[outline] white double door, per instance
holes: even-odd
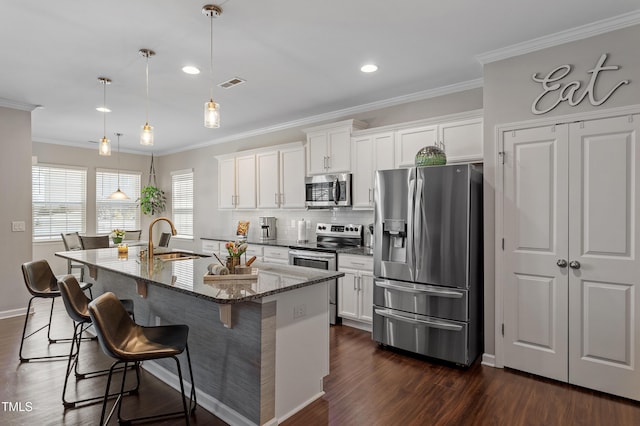
[[[504,265],[503,269],[504,361],[505,366],[640,401],[640,148],[638,138],[640,131],[640,115],[626,116],[506,132],[503,136],[505,157],[503,175]]]

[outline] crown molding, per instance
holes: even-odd
[[[338,110],[327,113],[311,116],[300,119],[277,124],[231,135],[210,141],[205,142],[180,149],[163,151],[158,155],[166,155],[239,140],[270,133],[300,127],[309,126],[332,120],[344,119],[350,115],[367,112],[412,102],[424,100],[450,94],[483,87],[483,78],[476,79],[409,94]]]
[[[502,48],[477,55],[476,60],[482,65],[520,55],[591,37],[601,34],[635,25],[640,24],[640,9],[614,17],[605,19],[552,34]]]
[[[41,106],[39,105],[25,103],[4,98],[0,98],[0,107],[12,108],[13,109],[31,112]]]

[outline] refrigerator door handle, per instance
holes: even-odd
[[[422,226],[421,221],[423,186],[423,179],[416,179],[417,185],[416,184],[414,207],[413,213],[414,217],[413,221],[414,231],[413,245],[411,248],[414,259],[414,280],[418,278],[422,263],[417,256],[418,249],[422,247],[422,235],[425,231]]]
[[[412,280],[415,279],[414,272],[415,263],[414,240],[414,224],[415,192],[416,180],[412,178],[409,182],[408,203],[408,214],[406,238],[407,238],[406,255],[408,265]]]
[[[395,290],[411,293],[424,294],[431,295],[437,297],[460,299],[464,296],[464,293],[456,291],[444,290],[440,290],[432,288],[428,288],[422,289],[420,288],[408,287],[397,285],[392,284],[387,281],[376,281],[375,284],[378,287]]]
[[[432,320],[423,320],[410,318],[403,316],[395,314],[390,310],[386,309],[375,309],[375,313],[383,317],[394,319],[406,322],[415,325],[428,327],[435,328],[452,331],[461,331],[464,326],[440,321]]]

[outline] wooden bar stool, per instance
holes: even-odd
[[[113,293],[107,292],[89,303],[88,310],[97,335],[100,345],[105,353],[116,360],[111,366],[107,382],[100,423],[102,425],[107,424],[117,406],[119,422],[147,421],[183,415],[188,426],[190,414],[194,412],[196,407],[196,396],[190,357],[187,343],[189,328],[185,325],[172,325],[148,327],[139,326],[133,322],[120,302]],[[128,364],[163,358],[173,358],[176,363],[181,390],[183,411],[174,412],[132,419],[122,419],[121,410],[127,368]],[[115,368],[124,363],[124,370],[120,392],[117,399],[105,420],[106,407],[112,375]],[[188,408],[186,400],[180,362],[177,355],[186,352],[191,382],[191,389]]]
[[[28,362],[32,360],[59,359],[66,358],[68,355],[30,357],[28,358],[23,356],[23,348],[25,340],[47,327],[47,336],[49,343],[70,342],[69,338],[51,339],[51,323],[53,312],[55,299],[61,296],[57,283],[57,279],[46,260],[38,260],[22,264],[22,270],[25,284],[31,296],[28,303],[19,352],[19,356],[20,362]],[[40,328],[25,336],[28,322],[30,310],[33,300],[37,298],[51,299],[51,308],[48,323]],[[91,295],[91,283],[81,283],[81,290],[89,290]]]
[[[103,395],[72,401],[68,401],[66,397],[67,387],[71,373],[75,372],[76,380],[93,377],[108,373],[109,369],[93,371],[84,373],[78,372],[78,359],[80,351],[80,345],[82,340],[81,336],[92,324],[88,309],[88,305],[91,300],[84,294],[75,276],[71,275],[67,275],[62,280],[58,281],[58,285],[67,313],[74,322],[74,333],[71,348],[69,354],[68,362],[62,396],[63,405],[68,408],[74,407],[78,404],[102,399]],[[121,299],[120,301],[128,315],[130,315],[135,321],[134,310],[134,302],[130,299]],[[139,379],[135,388],[126,392],[128,395],[136,392],[139,384]],[[111,394],[108,396],[116,396],[119,394]],[[137,362],[134,367],[138,368]]]

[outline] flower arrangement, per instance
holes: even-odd
[[[227,249],[229,256],[234,257],[239,257],[247,251],[248,245],[246,242],[237,241],[237,242],[230,241],[226,243],[225,244],[225,248]]]
[[[114,243],[121,243],[126,233],[124,230],[120,229],[113,229],[111,235],[112,238]]]

